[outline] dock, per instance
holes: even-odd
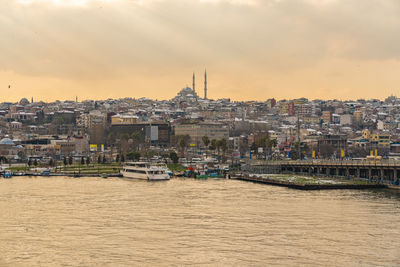
[[[255,161],[250,163],[248,169],[246,170],[248,173],[265,174],[271,173],[280,174],[305,175],[327,177],[334,177],[338,178],[342,177],[359,179],[378,180],[388,184],[400,184],[400,161],[391,161],[385,160],[372,162],[344,160],[300,160],[298,161]]]
[[[361,183],[354,182],[350,180],[345,183],[318,183],[318,179],[315,183],[307,183],[295,182],[284,180],[264,177],[252,176],[238,176],[230,178],[233,179],[251,182],[271,185],[284,187],[301,190],[328,190],[351,189],[356,189],[358,190],[365,189],[386,188],[387,186],[383,184],[365,182]]]

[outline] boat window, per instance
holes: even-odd
[[[139,173],[146,174],[146,171],[144,170],[135,170],[127,169],[124,171],[134,173]]]

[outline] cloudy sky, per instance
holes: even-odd
[[[209,98],[231,97],[236,100],[263,100],[273,97],[278,99],[299,97],[348,99],[367,98],[384,98],[391,93],[400,96],[400,0],[145,0],[0,0],[0,79],[2,91],[0,101],[15,101],[22,97],[33,97],[37,100],[72,99],[97,99],[127,97],[148,97],[158,99],[171,99],[183,86],[190,85],[193,70],[197,76],[197,89],[203,91],[203,74],[206,67],[208,74]]]

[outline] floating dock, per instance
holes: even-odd
[[[352,183],[351,180],[346,183],[331,183],[333,184],[325,183],[321,184],[315,183],[301,183],[282,180],[272,178],[258,177],[239,176],[237,177],[232,177],[232,179],[265,184],[290,188],[302,190],[326,190],[349,189],[369,189],[382,188],[386,188],[385,184],[371,183]]]

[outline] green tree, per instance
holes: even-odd
[[[85,163],[84,157],[81,157],[81,165],[84,165]]]
[[[66,166],[68,164],[67,159],[68,158],[64,157],[63,162],[64,166]]]
[[[273,150],[277,145],[277,139],[269,139],[268,147],[269,149],[269,153],[272,154]]]
[[[209,146],[210,142],[210,140],[208,136],[204,136],[203,135],[202,140],[206,148]]]
[[[107,142],[108,140],[109,145],[114,145],[116,140],[115,134],[112,132],[110,133],[109,134],[107,138]]]
[[[36,158],[33,163],[34,166],[36,167],[38,164],[38,162]]]
[[[129,151],[127,154],[127,159],[130,160],[137,161],[139,160],[141,155],[140,154],[139,152],[133,151]]]
[[[123,153],[121,156],[121,162],[125,162],[125,157]]]
[[[31,158],[29,158],[28,163],[29,168],[31,166],[32,166],[33,163]]]
[[[220,156],[220,152],[222,149],[223,153],[223,158],[225,155],[225,153],[227,149],[227,143],[226,139],[222,138],[224,139],[217,140],[216,143],[216,147],[218,152],[218,156]]]
[[[102,162],[104,165],[107,161],[105,155],[103,155]]]
[[[298,152],[299,154],[299,143],[297,142],[295,142],[290,151],[290,156],[292,160],[296,160],[299,159]]]
[[[170,156],[170,158],[173,162],[174,163],[176,164],[176,162],[177,164],[179,159],[177,153],[175,152],[170,152],[169,158]]]
[[[116,162],[118,163],[120,160],[120,155],[118,153],[116,157]]]
[[[73,163],[73,159],[71,155],[68,159],[69,166],[70,165],[74,164]]]
[[[19,151],[17,154],[18,156],[21,160],[25,160],[26,158],[26,156],[24,152],[23,151]]]
[[[206,149],[206,157],[207,155],[208,149],[209,143],[210,145],[210,140],[208,136],[203,136],[202,139],[204,145]]]
[[[215,151],[217,148],[217,140],[216,139],[212,139],[211,142],[211,144],[209,148],[210,148],[210,149]]]
[[[110,146],[111,150],[111,156],[113,153],[116,140],[115,134],[112,131],[107,137],[108,145]]]
[[[124,133],[120,135],[120,139],[126,141],[130,140],[129,139],[129,134],[125,133]]]
[[[99,154],[97,161],[98,164],[101,164],[102,160],[100,155]]]
[[[49,166],[53,167],[54,165],[54,160],[51,158],[49,162]]]
[[[90,157],[87,157],[86,160],[86,165],[88,166],[90,163]]]
[[[121,152],[123,153],[127,150],[128,146],[129,134],[125,133],[124,133],[120,135],[119,146],[119,150],[120,154]]]
[[[133,142],[133,145],[134,149],[137,149],[138,145],[141,140],[142,136],[140,132],[136,131],[131,134],[131,138]]]
[[[189,144],[190,136],[188,135],[181,135],[177,136],[177,138],[178,142],[177,143],[182,156],[183,157],[185,153],[185,151],[186,149]]]
[[[223,161],[225,161],[225,155],[228,148],[227,140],[223,138],[224,139],[219,140],[219,145],[223,153]]]

